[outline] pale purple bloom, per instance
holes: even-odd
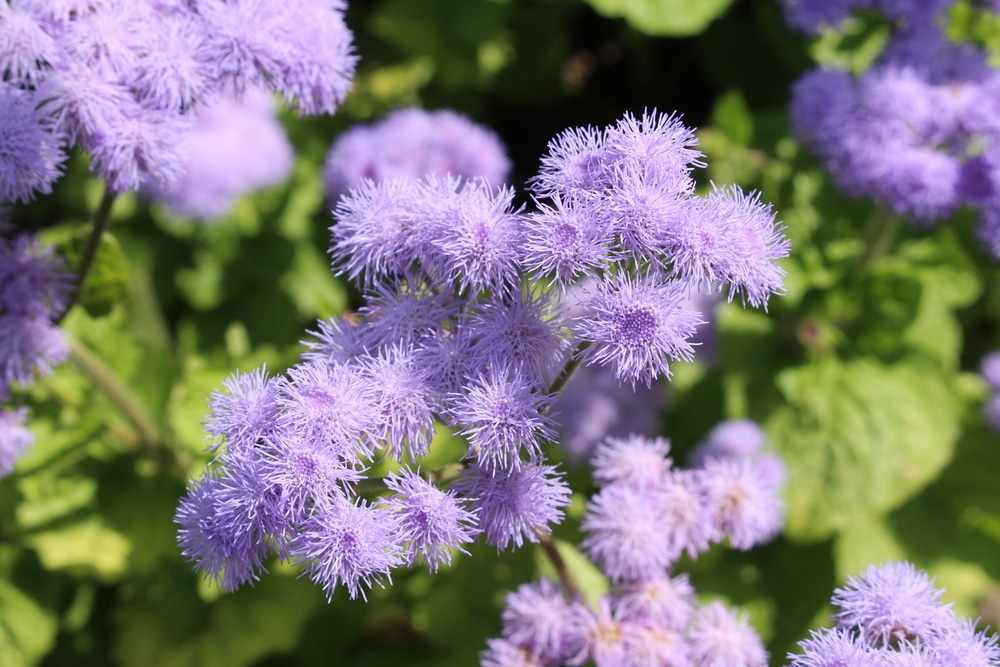
[[[128,83],[135,93],[137,99],[157,108],[173,110],[179,112],[190,109],[198,102],[211,95],[216,72],[207,52],[205,26],[198,17],[188,12],[156,17],[157,29],[149,31],[144,37],[146,41],[140,57],[128,79]]]
[[[818,631],[810,631],[810,637],[799,642],[802,654],[788,654],[789,667],[880,667],[882,663],[880,654],[852,632],[842,629],[825,629]]]
[[[682,633],[676,629],[665,628],[656,624],[632,623],[625,618],[622,625],[628,665],[636,667],[661,667],[665,665],[672,667],[695,667],[689,660],[687,643]]]
[[[374,355],[363,357],[359,361],[363,377],[370,387],[374,401],[374,418],[370,428],[372,438],[376,441],[384,441],[387,454],[401,462],[405,453],[411,460],[416,461],[428,453],[434,433],[435,409],[439,398],[435,393],[429,380],[432,370],[418,365],[411,350],[398,346],[392,346]]]
[[[1000,662],[1000,649],[997,635],[987,630],[978,630],[974,620],[967,618],[954,618],[949,622],[944,623],[931,631],[930,636],[926,638],[924,644],[936,664],[954,667],[996,667]]]
[[[703,472],[672,468],[663,483],[657,489],[657,502],[661,508],[663,525],[667,528],[665,536],[669,543],[669,557],[671,562],[686,552],[692,559],[707,550],[711,543],[722,539],[722,535],[714,521],[709,507]]]
[[[563,660],[571,640],[571,626],[574,620],[574,607],[565,597],[560,589],[550,579],[541,579],[534,583],[521,585],[516,591],[508,593],[505,598],[505,607],[502,614],[503,636],[514,644],[523,647],[546,663]]]
[[[217,440],[208,448],[214,452],[224,445],[229,448],[251,448],[257,445],[261,439],[275,429],[280,412],[278,402],[278,382],[267,375],[266,367],[247,373],[235,372],[223,382],[224,391],[214,390],[209,399],[210,412],[204,424],[206,431]]]
[[[509,470],[516,470],[522,463],[520,456],[523,448],[531,461],[540,461],[542,444],[555,438],[551,420],[543,413],[551,400],[519,370],[511,371],[506,367],[495,366],[464,388],[452,401],[451,413],[456,426],[462,426],[458,433],[467,437],[469,444],[468,457],[476,460],[478,466],[500,476]]]
[[[615,257],[612,248],[612,230],[603,213],[593,200],[580,198],[564,199],[556,194],[550,205],[539,202],[537,211],[528,214],[525,218],[525,242],[523,264],[528,271],[550,277],[558,284],[565,287],[581,276],[596,274],[604,264]]]
[[[61,65],[66,56],[65,51],[57,41],[45,31],[44,23],[22,2],[16,2],[12,5],[0,2],[0,79],[16,86],[33,86],[44,78],[52,67]]]
[[[501,638],[487,639],[487,649],[480,654],[480,667],[546,667],[546,663],[526,649],[509,640]]]
[[[453,487],[459,494],[472,500],[472,507],[477,513],[481,529],[485,532],[487,543],[496,546],[500,552],[510,545],[521,547],[525,541],[537,542],[540,537],[551,532],[551,524],[560,522],[563,517],[562,507],[568,506],[570,489],[554,467],[523,461],[512,470],[492,472],[474,463],[465,470]]]
[[[666,629],[684,630],[687,626],[696,602],[694,589],[685,573],[671,578],[664,573],[658,576],[626,584],[615,602],[620,618],[646,622]]]
[[[609,438],[597,447],[590,462],[594,468],[593,478],[601,485],[620,483],[636,488],[642,488],[659,485],[672,466],[672,460],[666,457],[670,450],[670,441],[664,438],[649,438],[639,435],[632,435],[627,437],[617,438]]]
[[[374,292],[368,295],[366,305],[359,309],[358,314],[364,318],[366,326],[358,332],[364,336],[364,347],[374,349],[394,345],[412,347],[448,328],[452,328],[460,312],[461,302],[448,292],[434,290],[414,278],[391,280],[375,285]]]
[[[690,192],[694,187],[689,172],[695,167],[703,167],[702,153],[694,148],[699,143],[693,130],[684,125],[678,115],[661,113],[654,109],[644,111],[640,118],[628,113],[612,127],[608,129],[605,140],[609,158],[615,167],[612,177],[615,187],[620,187],[619,179],[622,174],[639,172],[643,174],[646,180],[653,181],[668,192],[679,194]]]
[[[754,458],[766,444],[767,437],[763,430],[753,421],[746,419],[733,419],[724,421],[714,427],[704,439],[689,456],[689,463],[691,467],[702,467],[707,459],[724,459],[728,458],[747,459]]]
[[[134,109],[138,105],[125,85],[115,77],[90,68],[80,62],[69,60],[64,66],[52,71],[38,89],[38,97],[47,101],[43,110],[54,115],[61,129],[65,130],[71,142],[80,138],[90,143],[94,138],[113,132],[117,123],[121,120],[126,107]]]
[[[72,288],[71,275],[65,271],[63,259],[55,257],[53,247],[42,247],[34,236],[27,234],[19,234],[9,241],[0,236],[0,314],[15,315],[33,315],[53,317],[60,315],[65,308]]]
[[[993,390],[1000,391],[1000,351],[995,351],[982,358],[980,365],[980,374],[986,382]]]
[[[16,201],[29,202],[37,193],[48,194],[52,192],[52,184],[60,177],[66,156],[64,152],[66,137],[56,125],[47,108],[37,109],[40,98],[37,93],[17,89],[5,82],[0,82],[0,203],[10,203]]]
[[[485,366],[508,366],[532,378],[537,378],[544,382],[550,382],[564,365],[568,355],[567,324],[560,307],[550,292],[533,292],[487,298],[478,304],[472,316],[463,323],[464,332],[473,339],[477,354]]]
[[[418,108],[397,109],[375,124],[354,126],[339,137],[329,151],[324,172],[330,199],[335,200],[350,189],[358,186],[366,179],[378,182],[389,179],[404,178],[420,179],[429,174],[443,177],[449,174],[467,179],[480,178],[494,185],[503,183],[511,166],[503,145],[494,133],[451,110],[426,111]]]
[[[617,581],[634,581],[662,576],[676,556],[672,548],[670,526],[662,508],[663,503],[654,489],[639,489],[620,482],[605,487],[588,502],[587,511],[581,523],[581,530],[587,535],[580,545],[606,575]]]
[[[330,365],[345,364],[358,357],[364,355],[367,351],[362,341],[362,332],[364,327],[347,318],[334,316],[325,320],[317,320],[319,332],[309,331],[317,340],[307,340],[301,342],[310,350],[302,355],[304,361]]]
[[[144,192],[149,196],[164,203],[175,214],[206,221],[223,216],[230,212],[240,197],[254,190],[279,184],[289,177],[294,163],[294,151],[277,115],[272,96],[258,89],[249,89],[239,100],[225,96],[192,110],[193,124],[177,143],[184,160],[177,165],[178,175],[172,182],[153,181],[144,183]]]
[[[399,474],[391,473],[385,479],[385,486],[395,493],[386,499],[386,506],[397,514],[400,535],[404,543],[404,552],[411,566],[417,562],[423,562],[434,573],[441,564],[450,565],[452,561],[452,551],[457,550],[468,554],[461,545],[471,542],[479,532],[475,512],[468,510],[453,491],[443,491],[416,473],[404,468]]]
[[[698,609],[688,633],[691,662],[700,667],[764,667],[767,663],[768,655],[759,636],[747,620],[745,614],[728,608],[720,602],[716,601]]]
[[[579,320],[576,328],[580,339],[591,344],[580,354],[585,362],[612,366],[619,381],[642,382],[648,386],[656,376],[670,377],[669,362],[678,359],[691,360],[695,351],[687,340],[701,322],[697,314],[683,309],[684,287],[681,283],[665,281],[655,272],[645,272],[634,278],[628,271],[623,271],[609,280],[596,283],[596,291],[584,304],[587,314]]]
[[[559,195],[568,198],[578,194],[598,192],[608,185],[609,169],[607,162],[606,132],[592,127],[572,128],[563,131],[549,142],[546,154],[542,156],[539,173],[529,181],[529,187],[539,196],[550,197]]]
[[[277,403],[282,410],[279,427],[302,438],[315,439],[332,447],[336,453],[349,461],[356,461],[359,456],[371,455],[371,444],[364,438],[375,425],[376,398],[370,382],[355,369],[340,365],[327,365],[315,362],[307,362],[288,370],[288,378],[279,378]]]
[[[705,464],[703,479],[707,502],[715,524],[721,532],[729,537],[730,543],[735,549],[748,550],[754,546],[768,541],[779,533],[784,524],[784,506],[771,482],[761,477],[754,462],[746,459],[709,459]]]
[[[940,603],[942,591],[934,587],[932,579],[924,572],[907,562],[893,561],[880,566],[872,565],[858,577],[849,577],[845,586],[834,591],[832,601],[840,610],[833,615],[839,628],[857,628],[865,639],[876,646],[888,646],[894,642],[924,639],[930,632],[950,619],[950,606]]]
[[[53,367],[66,359],[69,352],[60,329],[52,324],[48,316],[14,315],[0,314],[0,399],[4,398],[8,386],[16,382],[23,386],[30,385],[37,374],[50,375],[53,371]]]
[[[365,589],[376,585],[383,586],[382,577],[391,580],[390,570],[404,563],[402,539],[397,514],[389,509],[374,507],[362,499],[355,503],[338,499],[318,506],[313,514],[290,540],[288,551],[295,560],[304,564],[304,572],[326,592],[327,598],[331,600],[338,585],[345,585],[352,600],[360,594],[366,600]]]
[[[574,607],[575,612],[573,655],[565,664],[573,666],[583,665],[589,660],[593,661],[596,667],[616,667],[627,665],[626,631],[623,623],[617,616],[608,598],[603,597],[599,600],[597,611],[578,602]]]
[[[32,444],[34,440],[34,434],[24,425],[28,412],[26,408],[12,409],[0,408],[0,478],[4,477],[11,473],[16,462]]]

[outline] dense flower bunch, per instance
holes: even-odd
[[[817,667],[829,665],[850,665],[854,667],[880,667],[886,665],[945,665],[959,667],[996,667],[1000,662],[996,636],[976,629],[975,621],[957,616],[949,606],[940,601],[943,591],[934,587],[932,578],[908,562],[891,562],[878,566],[872,565],[859,577],[850,577],[843,588],[835,590],[832,601],[837,610],[833,615],[834,627],[812,632],[811,637],[798,643],[803,653],[789,655],[789,667]]]
[[[300,363],[278,378],[260,371],[234,375],[212,400],[207,430],[218,439],[216,461],[182,501],[177,513],[183,552],[228,590],[255,579],[271,554],[303,563],[306,573],[330,594],[344,584],[352,598],[402,565],[424,561],[432,570],[477,536],[500,549],[540,540],[562,516],[570,490],[544,456],[543,447],[557,437],[550,408],[555,394],[577,363],[608,365],[620,382],[649,384],[656,376],[669,376],[669,362],[694,355],[690,337],[700,319],[682,306],[688,292],[725,288],[758,306],[781,289],[783,272],[772,260],[785,256],[789,247],[768,206],[734,188],[714,189],[704,197],[695,196],[690,171],[699,162],[691,131],[674,118],[653,111],[638,118],[628,115],[611,128],[568,130],[552,142],[532,188],[548,199],[531,212],[513,208],[514,190],[451,176],[365,181],[338,201],[331,250],[335,266],[368,294],[367,302],[353,318],[324,320]],[[468,448],[454,476],[414,469],[429,452],[437,422],[466,439]],[[743,465],[720,463],[716,493],[745,482]],[[368,467],[387,456],[406,464],[396,477],[367,479]],[[584,279],[593,281],[568,316],[567,288]],[[775,529],[769,515],[747,533],[767,533]],[[742,545],[735,529],[722,531]],[[705,534],[705,544],[723,535]]]
[[[65,360],[68,350],[61,331],[52,321],[64,312],[71,287],[71,282],[61,263],[53,255],[51,248],[42,248],[34,237],[27,234],[19,234],[9,239],[0,234],[0,405],[10,400],[12,387],[31,385],[37,373],[50,374],[54,365]],[[0,408],[0,477],[10,473],[15,461],[33,440],[31,433],[24,425],[28,410]]]
[[[597,667],[625,665],[741,665],[756,667],[766,664],[767,656],[760,638],[741,615],[717,602],[699,605],[686,574],[671,575],[670,569],[683,552],[694,558],[712,543],[727,538],[732,547],[746,549],[772,538],[782,526],[782,506],[778,495],[781,483],[761,461],[781,461],[763,450],[762,435],[751,422],[734,422],[719,428],[699,448],[702,467],[683,470],[672,466],[668,441],[635,436],[604,441],[593,456],[594,477],[601,490],[588,503],[582,527],[586,537],[581,545],[615,586],[610,594],[599,599],[595,609],[583,601],[562,581],[560,587],[545,579],[507,594],[501,638],[490,641],[480,663],[485,667],[580,665],[591,659]]]
[[[870,69],[858,78],[836,69],[817,69],[806,74],[793,88],[791,114],[795,132],[819,155],[839,186],[853,196],[870,196],[894,211],[926,226],[943,219],[964,205],[980,210],[979,237],[992,253],[1000,257],[1000,72],[988,65],[986,53],[968,44],[952,43],[943,32],[941,11],[954,2],[893,2],[870,3],[794,3],[788,12],[801,26],[815,5],[836,14],[858,5],[875,5],[900,22],[885,49]]]
[[[246,91],[242,99],[224,98],[211,105],[192,110],[193,124],[180,146],[185,158],[181,176],[170,184],[152,182],[143,187],[143,194],[162,202],[176,215],[187,216],[200,221],[208,221],[226,215],[233,207],[239,197],[252,190],[278,184],[289,178],[294,162],[294,150],[284,129],[279,121],[272,96],[259,88]]]
[[[29,201],[37,192],[48,193],[61,170],[68,147],[77,142],[91,157],[91,171],[107,180],[109,191],[116,193],[137,189],[142,182],[169,183],[178,178],[184,169],[183,138],[190,129],[192,109],[259,86],[277,92],[304,114],[332,113],[346,96],[355,67],[351,34],[344,23],[342,0],[216,0],[194,3],[181,0],[103,0],[88,2],[53,0],[13,0],[0,5],[0,202]]]
[[[510,170],[510,162],[503,144],[495,133],[452,110],[426,111],[418,107],[394,110],[383,119],[370,125],[357,125],[341,135],[329,150],[324,173],[330,200],[335,201],[350,189],[360,186],[364,179],[379,181],[402,177],[421,178],[427,174],[448,175],[470,179],[477,177],[496,185],[503,184]]]

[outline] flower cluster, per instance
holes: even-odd
[[[964,205],[979,209],[981,216],[978,233],[988,250],[1000,257],[1000,77],[1000,73],[988,65],[986,53],[970,45],[951,42],[936,19],[950,2],[901,2],[897,0],[871,3],[791,3],[789,13],[802,23],[815,7],[838,14],[858,5],[876,5],[899,22],[883,52],[868,71],[858,77],[837,69],[812,70],[793,86],[791,114],[795,132],[822,160],[838,185],[852,196],[867,196],[925,226],[942,220]]]
[[[878,566],[872,565],[859,577],[850,577],[843,588],[835,590],[832,601],[837,610],[833,615],[834,627],[812,632],[810,638],[799,642],[802,654],[789,654],[789,667],[817,667],[821,665],[849,665],[857,667],[873,667],[885,665],[957,665],[973,667],[996,667],[1000,662],[996,636],[976,629],[976,622],[956,615],[950,607],[940,601],[943,591],[934,587],[932,578],[908,562],[891,562]]]
[[[310,577],[332,594],[339,584],[353,597],[390,576],[392,568],[421,561],[433,569],[477,535],[500,550],[540,540],[561,517],[570,491],[543,451],[557,437],[551,409],[555,393],[579,363],[607,365],[621,382],[646,384],[670,373],[668,363],[694,355],[690,337],[700,319],[682,306],[689,291],[728,287],[755,305],[781,289],[781,269],[772,262],[789,248],[768,207],[731,187],[695,197],[689,170],[697,161],[691,132],[674,117],[650,112],[601,131],[570,130],[552,143],[533,188],[551,199],[531,213],[514,207],[512,188],[432,174],[420,179],[366,180],[338,200],[331,252],[335,266],[367,294],[367,301],[352,318],[322,320],[300,363],[279,378],[260,371],[234,375],[212,400],[207,428],[216,439],[217,460],[183,499],[176,515],[183,552],[228,590],[255,579],[271,555],[301,563]],[[415,471],[431,448],[436,424],[443,424],[468,444],[456,475]],[[745,466],[719,461],[718,485],[703,491],[719,503],[744,481]],[[374,462],[388,457],[405,464],[401,478],[369,479],[366,474]],[[775,529],[770,516],[749,519],[754,540]],[[735,523],[708,538],[746,542]],[[569,287],[590,280],[577,304],[568,304]],[[586,152],[572,138],[588,137]],[[699,473],[680,484],[701,484]]]
[[[490,641],[481,661],[483,667],[581,665],[591,659],[597,667],[624,665],[741,665],[760,667],[768,660],[760,638],[742,616],[719,602],[699,605],[687,576],[670,572],[677,558],[685,552],[693,557],[727,535],[732,546],[745,549],[771,538],[783,525],[778,485],[760,462],[766,456],[757,433],[750,434],[750,422],[734,422],[717,429],[702,446],[704,467],[684,471],[673,467],[667,441],[636,436],[608,440],[599,446],[592,460],[599,491],[590,501],[581,527],[586,535],[581,545],[615,587],[592,608],[569,589],[565,580],[560,587],[544,579],[507,595],[501,637]],[[720,447],[722,440],[734,447]]]
[[[29,201],[37,192],[48,193],[60,173],[68,147],[76,141],[90,155],[92,172],[106,180],[112,193],[136,190],[144,181],[166,184],[178,179],[184,168],[183,139],[191,127],[191,110],[259,86],[278,93],[305,114],[333,113],[347,93],[355,66],[351,34],[343,21],[343,3],[338,0],[232,0],[194,3],[177,0],[114,0],[84,3],[79,2],[14,0],[0,5],[0,202]]]
[[[504,146],[495,133],[452,110],[425,111],[419,108],[404,108],[392,112],[379,122],[353,127],[339,137],[329,150],[324,175],[330,200],[335,201],[350,189],[360,186],[364,179],[376,181],[403,177],[420,178],[429,173],[443,177],[449,174],[469,179],[479,177],[497,186],[505,181],[511,166]]]
[[[71,287],[69,276],[53,255],[51,248],[42,248],[33,236],[20,234],[9,240],[0,235],[0,404],[10,400],[12,387],[30,385],[38,373],[49,374],[54,366],[66,359],[68,351],[60,329],[52,322],[64,312]],[[0,409],[0,477],[11,472],[14,462],[32,441],[32,434],[23,425],[27,415],[27,409]]]

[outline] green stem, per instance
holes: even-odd
[[[558,376],[551,384],[548,389],[548,396],[554,396],[561,392],[579,367],[581,363],[581,353],[591,344],[588,342],[582,342],[578,346],[570,359],[566,364]],[[548,407],[545,410],[547,413]]]
[[[146,409],[133,393],[101,359],[80,342],[67,334],[66,341],[70,350],[69,360],[112,402],[134,429],[138,437],[139,447],[172,464],[182,468],[186,467],[184,461],[179,460],[177,453],[167,446],[163,434]]]
[[[538,534],[539,544],[549,560],[553,565],[566,592],[571,597],[576,597],[580,594],[579,589],[565,562],[550,535],[546,534]]]
[[[869,223],[865,238],[866,244],[865,252],[857,263],[857,272],[862,275],[868,272],[877,260],[885,256],[891,246],[900,222],[899,216],[886,209],[879,207]]]
[[[78,299],[82,292],[87,277],[100,246],[103,235],[110,224],[110,214],[117,195],[106,187],[100,203],[94,215],[92,222],[92,229],[76,272],[75,288],[67,303],[66,307],[55,321],[58,325]]]

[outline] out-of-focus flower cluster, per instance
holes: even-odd
[[[180,0],[101,0],[90,2],[43,0],[13,0],[0,6],[0,202],[29,201],[38,193],[48,193],[61,172],[68,148],[76,142],[90,155],[92,173],[105,179],[114,194],[136,189],[146,181],[165,188],[182,176],[186,167],[185,142],[196,108],[213,106],[255,87],[277,92],[304,114],[332,113],[345,98],[357,63],[352,51],[352,36],[344,22],[342,0],[231,0],[193,3]]]
[[[895,23],[891,37],[872,67],[857,77],[841,70],[821,68],[811,71],[794,85],[790,113],[796,134],[818,154],[838,185],[853,196],[870,196],[893,211],[926,226],[944,219],[964,205],[980,211],[978,234],[987,249],[1000,258],[1000,73],[988,64],[986,52],[970,44],[951,42],[944,32],[944,13],[955,1],[871,0],[864,2],[799,2],[786,1],[788,19],[796,26],[813,32],[823,25],[835,26],[854,9],[875,7]]]
[[[545,578],[507,595],[501,638],[490,641],[480,663],[485,667],[516,665],[580,665],[592,660],[597,667],[624,665],[764,665],[768,659],[761,640],[743,616],[717,602],[699,605],[687,576],[670,572],[682,553],[695,558],[713,543],[726,539],[733,548],[748,549],[775,536],[783,524],[783,507],[778,494],[785,478],[782,461],[764,450],[765,436],[752,421],[722,423],[696,451],[697,467],[682,469],[672,466],[667,440],[632,437],[607,440],[598,447],[593,458],[594,477],[601,490],[590,499],[581,527],[586,536],[581,546],[615,586],[610,594],[600,598],[595,609],[584,602],[565,580],[556,585]]]
[[[35,238],[27,234],[19,234],[9,239],[0,234],[0,404],[7,403],[12,397],[12,388],[29,386],[39,373],[50,374],[53,367],[65,360],[68,350],[61,331],[53,322],[65,309],[71,288],[70,278],[50,248],[42,248]],[[0,478],[10,473],[16,460],[34,440],[31,432],[24,425],[27,415],[27,408],[0,408]]]
[[[694,356],[691,336],[700,320],[683,306],[690,293],[725,289],[754,305],[765,305],[770,294],[781,291],[783,270],[773,261],[788,254],[788,244],[769,207],[735,188],[718,188],[696,197],[690,170],[700,163],[692,132],[676,118],[651,111],[638,118],[629,114],[610,128],[568,130],[553,141],[532,186],[539,199],[533,211],[513,207],[514,190],[475,179],[429,175],[421,179],[366,180],[338,200],[331,252],[335,267],[366,293],[367,303],[352,317],[322,321],[300,363],[278,378],[260,371],[233,376],[213,398],[207,428],[216,439],[217,459],[182,501],[177,513],[182,549],[198,568],[230,590],[257,578],[270,555],[297,562],[330,596],[342,584],[352,597],[390,576],[392,568],[421,561],[434,569],[477,535],[500,550],[540,540],[561,517],[570,490],[544,456],[543,448],[557,438],[551,402],[577,363],[607,366],[621,384],[648,384],[658,376],[670,377],[669,363]],[[417,471],[431,447],[436,424],[443,424],[468,442],[457,472]],[[369,480],[368,467],[387,456],[406,464],[398,476]],[[742,482],[743,468],[719,462],[720,474]],[[572,300],[569,289],[585,279],[591,284]],[[756,530],[771,531],[775,523],[765,516]],[[734,545],[745,537],[726,529]],[[705,544],[722,537],[706,533]]]
[[[984,416],[988,424],[995,430],[1000,432],[1000,351],[995,351],[981,359],[980,370],[981,375],[993,393],[987,400],[984,406]]]
[[[871,565],[861,576],[850,577],[844,587],[835,590],[832,601],[837,610],[833,615],[834,627],[811,632],[811,637],[798,643],[803,653],[789,655],[789,667],[816,667],[820,665],[850,665],[854,667],[879,667],[887,665],[941,665],[969,667],[996,667],[1000,662],[1000,652],[995,634],[977,630],[975,621],[957,616],[949,605],[940,602],[944,591],[934,587],[934,582],[926,573],[907,562],[889,562],[880,566]]]
[[[354,126],[339,137],[329,150],[324,173],[329,199],[334,202],[351,189],[360,186],[365,178],[377,182],[397,178],[421,178],[430,173],[442,177],[449,175],[469,179],[478,177],[494,185],[503,185],[511,167],[504,145],[494,132],[449,109],[428,111],[418,108],[404,108],[392,112],[383,119],[370,125]]]

